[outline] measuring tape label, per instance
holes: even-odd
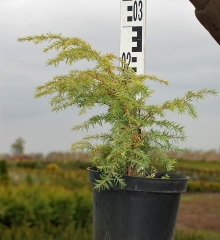
[[[120,54],[121,58],[129,64],[137,74],[145,74],[144,68],[145,64],[145,36],[146,14],[146,0],[121,0],[121,21],[120,44]]]

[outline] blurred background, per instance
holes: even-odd
[[[91,166],[90,159],[90,154],[85,152],[52,152],[46,155],[40,154],[25,154],[25,146],[24,139],[18,138],[11,146],[13,155],[0,155],[0,240],[33,240],[37,239],[66,240],[92,240],[92,186],[88,182],[88,176],[86,168]],[[214,150],[208,151],[194,151],[186,149],[184,153],[166,153],[178,160],[174,172],[184,174],[190,177],[187,188],[187,192],[182,194],[177,222],[175,240],[220,240],[220,234],[219,224],[220,220],[220,153]]]
[[[90,67],[92,63],[80,62],[69,67],[62,64],[58,67],[46,67],[46,60],[54,55],[55,51],[44,55],[42,51],[46,44],[35,46],[31,43],[18,43],[16,38],[37,35],[49,32],[60,33],[64,36],[73,37],[79,37],[85,40],[102,53],[111,52],[119,55],[120,27],[120,1],[107,2],[102,0],[90,1],[50,0],[44,1],[8,0],[0,2],[0,160],[0,239],[4,240],[13,239],[66,239],[87,240],[92,239],[92,207],[91,187],[87,182],[87,174],[86,167],[90,166],[90,153],[70,152],[71,143],[83,137],[86,133],[76,133],[71,131],[72,126],[88,118],[91,113],[78,117],[78,109],[67,109],[61,112],[52,113],[48,102],[49,98],[34,99],[35,87],[44,83],[59,74],[65,74],[72,68],[84,69]],[[203,88],[220,89],[220,51],[217,43],[197,20],[194,14],[194,7],[188,0],[182,1],[147,0],[146,52],[146,74],[153,74],[170,82],[168,87],[151,83],[150,87],[156,91],[152,98],[150,103],[160,103],[166,100],[181,96],[188,90],[198,90]],[[186,150],[181,154],[172,154],[180,161],[175,170],[190,176],[188,191],[182,198],[177,226],[176,239],[220,239],[219,223],[220,219],[220,123],[220,96],[208,98],[195,104],[198,111],[199,118],[194,120],[186,116],[171,114],[167,113],[167,117],[185,126],[187,138],[186,142],[179,145]],[[90,134],[102,130],[98,129],[89,129]],[[104,131],[109,128],[104,125]],[[94,109],[94,113],[101,109]]]

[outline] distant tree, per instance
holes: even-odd
[[[21,137],[15,140],[15,141],[11,146],[12,151],[13,155],[18,155],[24,153],[24,143],[25,143],[24,139],[22,139]]]

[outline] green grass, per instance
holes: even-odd
[[[215,232],[211,232],[207,231],[199,230],[194,231],[185,229],[186,230],[182,231],[177,230],[175,236],[175,240],[220,240],[220,233]]]
[[[201,201],[201,197],[203,199],[209,199],[209,201],[212,200],[216,201],[216,199],[219,199],[218,194],[204,193],[183,193],[181,196],[181,201],[188,201],[192,202],[192,201],[196,202]]]
[[[220,171],[220,163],[216,161],[207,161],[199,160],[201,161],[193,160],[183,160],[179,159],[177,164],[176,164],[175,168],[177,171],[180,170],[193,170],[197,171],[208,172],[219,173]]]
[[[91,227],[86,229],[85,228],[77,227],[77,228],[72,224],[69,225],[64,227],[58,226],[57,227],[49,225],[50,224],[44,225],[41,224],[39,225],[31,228],[27,226],[14,227],[10,228],[0,228],[0,240],[92,240],[92,231]]]

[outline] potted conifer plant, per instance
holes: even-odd
[[[93,240],[100,240],[162,240],[169,240],[174,238],[175,225],[181,193],[185,191],[188,177],[168,172],[174,168],[176,160],[168,157],[166,152],[182,150],[176,145],[178,140],[185,141],[185,135],[184,128],[178,124],[165,118],[166,111],[174,111],[178,114],[187,114],[194,118],[198,115],[192,103],[193,100],[199,100],[208,95],[217,95],[216,90],[203,89],[196,92],[192,91],[187,92],[183,97],[178,97],[173,100],[168,100],[161,104],[153,105],[147,103],[153,92],[147,85],[147,81],[153,81],[167,85],[168,82],[151,75],[137,75],[128,65],[115,55],[110,53],[102,54],[95,50],[86,42],[78,38],[70,38],[50,33],[44,35],[19,38],[20,42],[31,41],[37,44],[47,41],[51,43],[42,51],[47,52],[54,49],[58,51],[57,56],[48,60],[47,64],[56,66],[64,60],[69,66],[80,60],[94,61],[95,65],[92,69],[78,70],[70,70],[69,74],[56,76],[45,84],[37,87],[35,98],[47,95],[51,96],[50,104],[54,112],[65,108],[75,106],[80,109],[79,114],[83,114],[89,109],[104,107],[102,113],[94,115],[80,125],[74,126],[73,130],[77,131],[105,124],[110,125],[110,129],[106,132],[88,135],[81,140],[73,143],[72,150],[88,150],[92,155],[92,167],[88,169],[89,173],[89,181],[94,185],[93,192]],[[164,167],[164,172],[158,172],[156,167],[160,165]]]

